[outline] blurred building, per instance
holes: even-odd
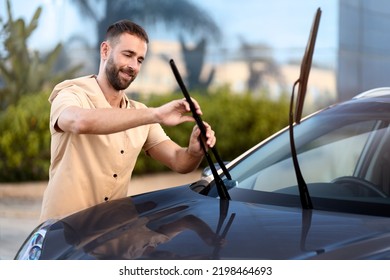
[[[361,92],[377,87],[381,87],[390,86],[390,25],[390,1],[386,0],[339,0],[339,37],[338,58],[337,81],[337,88],[339,100],[346,100]]]
[[[173,58],[184,80],[186,76],[185,67],[183,60],[181,56],[180,44],[175,41],[152,41],[149,45],[149,50],[142,69],[137,78],[129,88],[127,92],[131,95],[165,94],[177,90],[178,86],[169,64],[168,60]],[[248,63],[244,58],[229,58],[227,57],[216,63],[207,62],[203,69],[205,78],[214,67],[215,75],[210,87],[212,88],[227,86],[234,92],[238,94],[248,92],[248,81],[251,75]],[[277,65],[277,75],[261,70],[266,67],[259,61],[257,71],[262,75],[261,80],[257,88],[252,89],[252,94],[255,94],[266,91],[271,97],[277,98],[282,94],[290,94],[294,84],[299,77],[300,71],[300,63],[294,63]],[[317,108],[330,104],[336,100],[336,82],[334,70],[329,68],[323,68],[313,65],[309,78],[307,99],[306,100],[308,107]]]

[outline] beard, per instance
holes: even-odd
[[[118,68],[116,65],[112,56],[110,56],[107,62],[106,69],[106,75],[109,82],[115,90],[119,91],[128,88],[132,82],[133,82],[136,77],[136,74],[133,69],[129,68]],[[130,79],[126,79],[122,78],[119,74],[120,70],[121,71],[131,76],[131,78]]]

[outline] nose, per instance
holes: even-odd
[[[129,60],[127,64],[127,68],[132,71],[134,72],[138,72],[140,68],[141,65],[136,58],[133,58],[129,59]]]
[[[126,67],[126,71],[130,73],[131,74],[133,74],[137,72],[139,70],[137,70],[133,67],[131,65],[127,65]]]
[[[135,64],[131,64],[129,62],[126,66],[126,70],[129,72],[133,73],[136,72],[136,68]]]

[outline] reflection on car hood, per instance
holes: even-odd
[[[316,211],[221,200],[197,194],[185,186],[104,203],[68,217],[52,225],[46,237],[41,258],[46,259],[225,259],[305,259],[309,258],[342,259],[358,259],[382,256],[389,257],[390,241],[390,222],[389,218]]]

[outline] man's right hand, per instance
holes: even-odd
[[[179,100],[175,100],[156,108],[157,112],[157,116],[160,124],[170,126],[174,126],[180,124],[184,122],[193,122],[195,121],[192,115],[190,114],[191,112],[189,103],[184,99]],[[196,100],[193,99],[194,104],[197,112],[200,116],[202,113],[200,107]]]

